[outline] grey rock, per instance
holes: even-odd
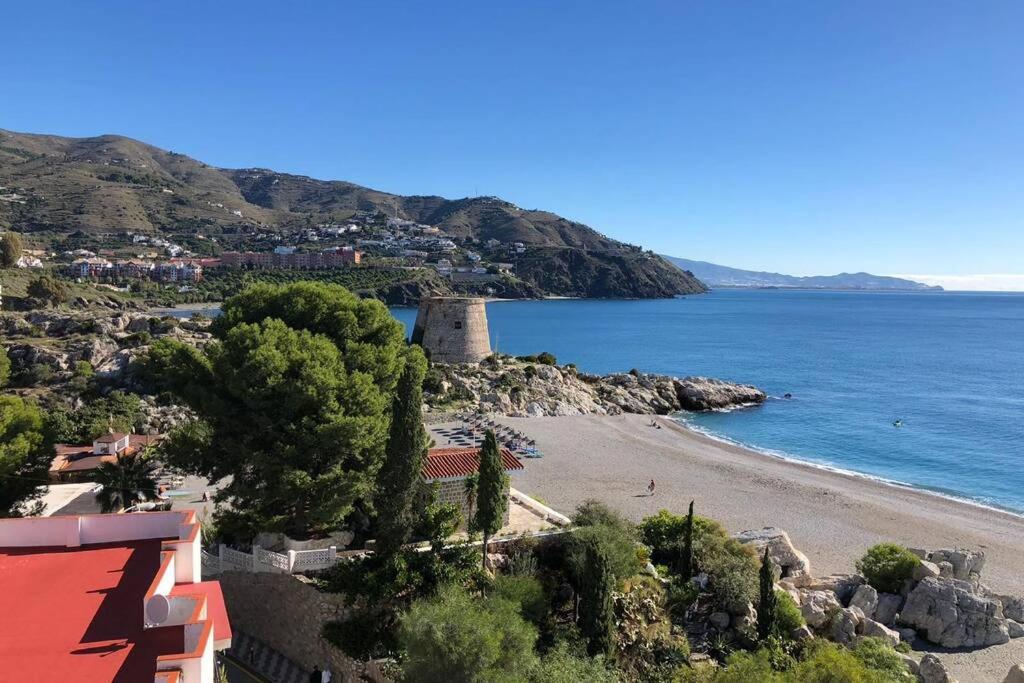
[[[1013,639],[1024,637],[1024,625],[1014,620],[1007,620],[1008,632],[1010,638]]]
[[[842,607],[835,592],[824,590],[816,591],[805,590],[801,592],[801,612],[808,626],[814,629],[824,629],[829,625],[833,614],[838,612]]]
[[[918,673],[919,678],[922,683],[956,683],[956,679],[953,678],[939,658],[933,654],[927,653],[920,661]]]
[[[878,603],[878,594],[875,588],[869,585],[865,584],[857,588],[851,598],[849,605],[852,607],[859,607],[866,617],[871,618],[874,616]]]
[[[832,620],[831,635],[832,639],[836,642],[843,645],[848,645],[852,643],[864,618],[862,612],[856,607],[846,608],[839,611]]]
[[[919,581],[931,577],[940,577],[940,568],[935,564],[927,560],[923,560],[914,568],[913,579]]]
[[[1020,664],[1014,664],[1007,674],[1002,683],[1024,683],[1024,667]]]
[[[918,633],[931,642],[946,647],[978,647],[1004,643],[1009,640],[1007,621],[1003,616],[1001,603],[995,599],[977,594],[973,585],[968,582],[951,579],[926,578],[910,593],[900,615],[900,622],[916,629]]]
[[[788,535],[784,530],[773,527],[766,527],[759,530],[749,530],[738,533],[733,536],[738,541],[753,548],[760,557],[767,547],[769,556],[776,566],[780,568],[782,577],[810,576],[810,563],[806,556],[794,547]]]
[[[899,644],[901,640],[900,634],[896,631],[887,627],[880,623],[869,618],[865,618],[861,625],[861,634],[866,637],[872,637],[881,639],[893,647]]]
[[[917,639],[917,633],[915,629],[911,628],[903,627],[905,628],[898,628],[897,630],[900,635],[901,641],[906,643],[911,644]]]
[[[975,551],[958,548],[936,550],[931,553],[930,561],[937,564],[944,561],[949,561],[953,568],[953,578],[967,580],[980,577],[985,561],[985,555],[983,551]]]
[[[847,604],[851,598],[857,587],[866,583],[864,577],[856,574],[836,574],[823,577],[818,577],[807,583],[804,587],[809,590],[816,590],[814,591],[826,590],[835,593],[838,598],[842,603]]]
[[[687,377],[674,382],[677,399],[682,409],[694,411],[710,410],[762,403],[767,397],[764,392],[754,386],[734,384],[711,378],[701,377]]]
[[[730,623],[731,619],[730,615],[725,612],[713,612],[708,619],[710,624],[719,631],[723,631],[727,629]]]
[[[946,561],[942,561],[937,563],[940,573],[940,577],[945,578],[953,578],[954,572],[953,566],[950,562]]]
[[[915,658],[908,654],[904,653],[897,653],[907,668],[912,674],[917,675],[919,671],[919,662]]]
[[[897,615],[902,607],[904,600],[903,596],[889,593],[879,593],[878,599],[873,618],[883,624],[890,626],[895,622]]]

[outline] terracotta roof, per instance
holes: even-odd
[[[463,478],[479,470],[479,448],[437,448],[428,451],[428,456],[422,470],[423,476],[426,480],[449,478]],[[504,471],[522,470],[524,466],[509,450],[502,448],[500,453]]]

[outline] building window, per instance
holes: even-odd
[[[457,329],[462,329],[462,321],[454,321],[454,328]]]

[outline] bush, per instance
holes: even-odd
[[[803,617],[800,609],[790,594],[786,591],[776,590],[776,624],[779,632],[778,635],[785,639],[791,638],[794,630],[805,625],[805,621]]]
[[[409,681],[455,681],[522,680],[537,666],[533,649],[537,635],[535,629],[521,618],[515,606],[499,597],[477,601],[461,590],[449,589],[435,599],[417,601],[402,618],[399,641],[407,654],[402,670]]]
[[[674,566],[681,552],[686,515],[677,515],[663,509],[655,515],[644,518],[638,528],[640,540],[651,549],[652,559],[656,562]],[[711,536],[715,536],[724,539],[728,537],[726,531],[717,521],[695,514],[693,531],[694,551],[694,560],[696,567],[700,568],[697,552],[700,539]]]
[[[68,289],[66,284],[49,274],[45,274],[37,277],[29,282],[27,288],[27,294],[32,298],[52,305],[56,305],[64,302],[68,295]]]
[[[638,573],[643,565],[637,551],[637,546],[633,536],[620,526],[612,526],[605,523],[580,528],[568,535],[566,542],[566,560],[574,585],[578,587],[580,578],[584,575],[586,548],[589,543],[597,543],[607,555],[610,571],[618,582]]]
[[[853,651],[854,656],[867,668],[878,673],[888,681],[915,681],[916,677],[911,674],[906,665],[895,649],[891,647],[884,641],[878,638],[870,637],[860,639]]]
[[[616,663],[626,680],[670,680],[672,676],[686,661],[689,654],[689,643],[685,636],[674,635],[669,620],[665,614],[665,600],[664,591],[660,583],[651,577],[643,576],[629,579],[625,582],[622,593],[615,593],[616,645]]]
[[[538,625],[545,619],[549,610],[549,603],[543,587],[538,580],[530,576],[506,576],[497,576],[492,591],[492,597],[503,599],[518,607],[522,617],[533,624]]]
[[[619,513],[600,501],[593,499],[588,499],[578,506],[572,518],[574,524],[582,527],[586,526],[603,525],[619,528],[631,535],[635,534],[635,526]]]
[[[578,683],[582,682],[605,683],[615,683],[618,679],[614,672],[608,669],[600,658],[580,657],[574,656],[567,645],[563,643],[549,652],[531,674],[529,680],[533,683]]]
[[[856,564],[856,568],[866,579],[869,584],[880,592],[899,593],[905,581],[911,578],[915,569],[920,563],[920,559],[904,547],[893,543],[883,543],[873,546]]]

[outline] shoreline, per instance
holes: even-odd
[[[752,455],[769,458],[779,461],[832,473],[839,476],[872,482],[897,489],[932,496],[947,501],[1009,516],[1024,521],[1024,511],[983,502],[969,497],[963,494],[948,493],[901,481],[811,460],[780,451],[776,451],[747,444],[679,422],[670,416],[650,415],[651,419],[657,419],[671,429],[680,430],[688,436],[704,438],[717,443],[747,451]]]
[[[588,499],[600,500],[636,522],[663,509],[683,515],[692,499],[696,513],[719,521],[732,533],[770,526],[785,529],[796,547],[808,556],[814,576],[855,572],[855,563],[870,546],[887,541],[932,550],[947,547],[973,548],[986,552],[982,581],[1000,594],[1024,595],[1024,517],[916,488],[911,488],[767,454],[709,437],[666,418],[644,414],[512,418],[495,416],[496,420],[518,430],[536,441],[543,458],[522,460],[526,468],[513,474],[512,486],[570,517],[578,505]],[[958,680],[1001,682],[1012,664],[1024,660],[1023,637],[1003,645],[970,651],[949,651],[919,643],[926,650],[937,651]],[[655,495],[647,495],[646,486],[651,479],[657,480]],[[651,419],[659,420],[662,429],[651,428]]]

